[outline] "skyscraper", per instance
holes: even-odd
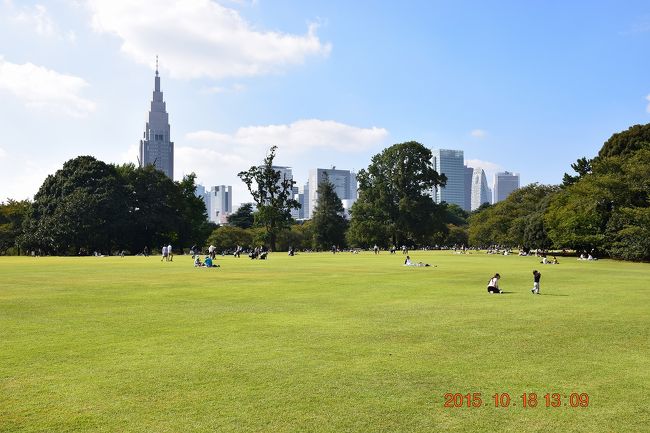
[[[491,193],[484,170],[479,168],[474,168],[473,171],[472,181],[472,185],[471,192],[472,190],[471,211],[475,210],[485,203],[491,203]]]
[[[158,62],[156,58],[155,84],[148,118],[142,140],[140,140],[139,157],[139,163],[140,167],[151,165],[162,171],[173,180],[174,152],[174,143],[170,141],[170,128],[168,114],[166,111],[166,105],[163,99],[163,94],[160,89],[160,79],[158,71]]]
[[[309,202],[309,183],[307,182],[299,189],[298,194],[295,198],[300,203],[301,207],[298,211],[298,215],[297,219],[303,220],[308,218],[306,216],[308,212]]]
[[[209,220],[218,224],[227,224],[227,218],[232,212],[232,186],[219,185],[221,186],[213,186],[209,193],[210,197],[208,210]]]
[[[472,195],[472,185],[473,173],[474,169],[472,167],[464,166],[465,186],[465,196],[463,210],[467,211],[467,212],[471,211],[472,207],[471,203]]]
[[[464,154],[462,150],[432,149],[434,167],[439,174],[444,174],[447,179],[446,186],[435,188],[433,192],[433,198],[436,203],[446,202],[450,204],[456,204],[463,209],[465,205],[465,183]]]
[[[208,190],[202,185],[196,185],[195,196],[200,197],[204,200],[209,221],[219,224],[227,224],[227,218],[232,212],[232,186],[224,186],[226,185],[214,186],[209,190]]]
[[[497,173],[494,175],[493,190],[493,203],[496,203],[505,199],[514,191],[520,187],[520,177],[519,173],[513,173],[506,171]]]
[[[333,184],[336,193],[343,203],[347,213],[354,202],[357,198],[357,185],[356,174],[348,170],[338,170],[334,167],[331,169],[323,169],[321,168],[311,169],[309,175],[309,181],[308,208],[305,214],[305,219],[311,219],[317,205],[318,197],[317,189],[320,183],[327,177],[329,182]]]

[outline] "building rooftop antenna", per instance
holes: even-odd
[[[158,55],[156,55],[156,68],[155,73],[157,77],[159,75],[158,68]]]

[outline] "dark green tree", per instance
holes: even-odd
[[[575,183],[583,177],[592,172],[592,160],[583,157],[578,159],[575,163],[571,164],[572,169],[578,174],[576,175],[571,175],[565,172],[563,179],[563,186],[567,186],[571,185]]]
[[[604,144],[599,152],[598,157],[602,158],[614,156],[628,156],[643,148],[650,149],[650,123],[643,125],[635,125],[629,128],[628,130],[613,134]]]
[[[61,254],[76,253],[80,250],[109,252],[121,236],[127,220],[127,190],[114,166],[103,163],[90,156],[81,156],[66,162],[54,175],[48,176],[37,193],[26,221],[23,235],[19,239],[20,245],[25,249],[39,248],[46,252]]]
[[[493,244],[513,246],[528,246],[527,241],[534,239],[532,229],[536,226],[532,226],[531,218],[539,217],[536,213],[544,214],[551,196],[558,192],[558,187],[545,185],[531,184],[515,191],[502,201],[490,206],[483,206],[473,212],[469,219],[469,241],[472,246],[487,246]],[[542,236],[546,231],[536,232],[534,236]],[[529,232],[527,239],[525,234],[527,227]]]
[[[16,242],[22,232],[24,219],[26,219],[30,210],[31,204],[28,200],[19,201],[8,199],[6,203],[0,201],[0,254],[19,254]]]
[[[151,250],[169,244],[178,245],[182,214],[181,205],[183,201],[182,195],[177,184],[168,177],[161,171],[150,165],[140,168],[130,164],[117,167],[128,189],[128,199],[127,203],[128,215],[128,225],[121,239],[124,247],[134,253],[142,251],[145,246]]]
[[[357,176],[360,194],[351,211],[352,217],[350,226],[351,238],[358,244],[367,244],[383,232],[388,235],[388,239],[380,239],[379,245],[410,243],[424,243],[436,232],[446,232],[443,208],[433,202],[430,192],[437,187],[444,186],[447,179],[433,168],[431,151],[420,143],[411,141],[394,145],[374,156],[367,170],[360,170]],[[382,225],[385,229],[372,233]]]
[[[342,203],[335,190],[334,186],[326,175],[319,185],[317,190],[318,198],[312,219],[314,238],[314,247],[322,249],[327,249],[333,245],[339,246],[343,246],[345,242],[345,234],[347,226],[347,220],[343,217],[344,209]]]
[[[179,195],[180,201],[177,205],[179,210],[180,220],[179,234],[177,243],[179,248],[189,247],[192,245],[204,245],[208,237],[215,227],[209,222],[204,200],[200,197],[196,196],[196,175],[192,173],[183,177],[182,181],[176,183],[180,193]]]
[[[300,209],[300,204],[293,197],[293,187],[295,183],[293,179],[282,177],[281,172],[272,167],[277,146],[272,146],[261,166],[252,166],[249,170],[238,173],[238,175],[246,185],[257,206],[257,210],[255,214],[256,224],[265,228],[270,249],[274,252],[276,245],[276,239],[279,232],[289,227],[292,220],[291,209]]]
[[[243,203],[237,210],[237,211],[228,216],[228,221],[229,225],[235,226],[240,228],[247,229],[252,227],[254,223],[253,203]]]
[[[456,226],[463,226],[467,225],[467,220],[469,217],[469,213],[456,204],[452,204],[444,203],[444,219],[446,223],[455,225]]]

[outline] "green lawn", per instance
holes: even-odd
[[[0,258],[0,432],[57,432],[80,431],[133,432],[626,432],[648,431],[650,420],[650,265],[609,261],[581,262],[564,257],[559,265],[540,265],[535,257],[458,255],[447,252],[413,252],[410,257],[437,265],[429,268],[402,267],[403,255],[301,254],[293,258],[277,252],[267,261],[219,257],[220,269],[194,269],[190,257],[176,256],[173,263],[161,263],[159,257],[94,258]],[[443,408],[444,393],[482,393],[482,407]],[[493,272],[501,272],[504,295],[487,295],[486,284]],[[568,401],[572,392],[589,394],[589,407],[571,408]],[[541,296],[531,295],[532,269],[542,271]],[[544,393],[559,393],[565,406],[545,408]],[[511,408],[495,408],[492,394],[510,393]],[[539,404],[534,408],[521,408],[521,393],[538,394]]]

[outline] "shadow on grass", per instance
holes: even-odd
[[[556,296],[567,297],[570,295],[564,294],[549,294],[546,293],[542,294],[539,295],[543,296]]]

